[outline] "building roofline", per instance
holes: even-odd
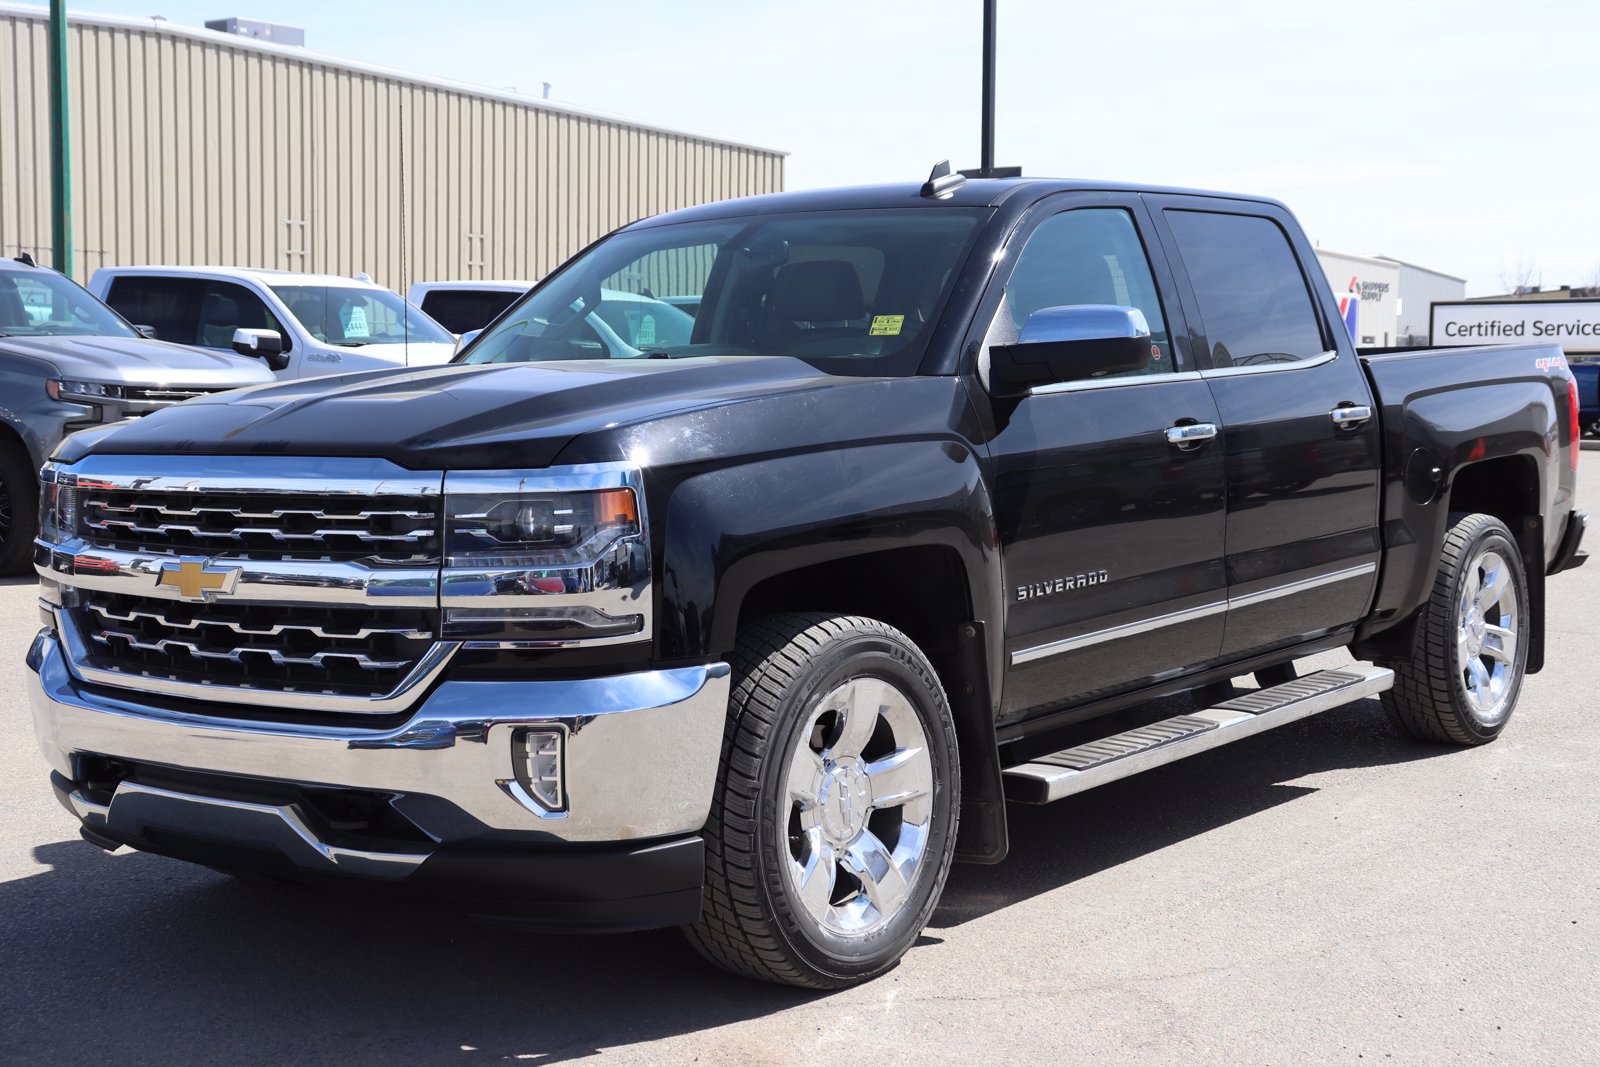
[[[1438,270],[1388,256],[1379,255],[1372,258],[1394,263],[1450,280],[1465,283],[1468,279],[1448,274]]]
[[[1319,255],[1325,254],[1351,260],[1356,260],[1386,267],[1393,267],[1399,265],[1398,261],[1391,260],[1384,257],[1350,253],[1322,247],[1317,247],[1313,250]]]
[[[327,68],[332,68],[485,99],[597,121],[614,126],[663,134],[781,157],[790,155],[788,150],[688,129],[646,122],[603,111],[394,69],[314,52],[298,46],[276,44],[211,29],[186,26],[155,17],[136,17],[73,12],[68,17],[69,24],[91,25],[182,38],[220,47],[255,52]],[[0,14],[42,20],[49,18],[48,8],[0,0]]]

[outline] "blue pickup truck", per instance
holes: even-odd
[[[1600,362],[1571,363],[1571,370],[1578,385],[1579,421],[1585,436],[1600,436]]]

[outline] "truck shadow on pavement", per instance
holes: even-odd
[[[75,839],[37,846],[33,856],[50,871],[0,884],[0,1044],[34,1062],[121,1062],[472,1063],[522,1058],[551,1063],[772,1014],[816,999],[816,995],[738,979],[704,964],[675,931],[626,936],[531,935],[472,925],[423,904],[240,880],[141,853],[110,855]],[[1396,739],[1370,700],[1044,808],[1012,807],[1012,856],[1000,867],[957,866],[931,930],[953,926],[1315,791],[1282,783],[1321,771],[1404,762],[1444,751]]]
[[[1013,804],[1008,807],[1010,851],[1005,861],[995,866],[956,865],[928,929],[952,927],[1317,791],[1314,787],[1288,783],[1319,772],[1397,764],[1444,755],[1458,749],[1403,739],[1389,724],[1377,700],[1365,700],[1043,806]],[[1190,711],[1189,697],[1172,698],[1172,715]]]

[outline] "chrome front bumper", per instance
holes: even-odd
[[[309,726],[198,715],[144,702],[138,692],[88,686],[75,677],[52,630],[44,630],[29,649],[29,695],[37,738],[47,761],[70,786],[65,798],[91,832],[138,838],[151,829],[279,851],[303,869],[401,878],[439,847],[459,844],[630,842],[693,833],[702,827],[709,810],[719,760],[729,686],[729,667],[723,663],[588,679],[552,681],[445,681],[397,728],[375,729],[368,725]],[[248,792],[251,783],[355,791],[387,797],[392,808],[419,829],[416,847],[387,851],[334,843],[293,803],[255,803],[228,790],[180,792],[126,782],[108,795],[77,787],[83,757],[205,775]],[[563,731],[566,811],[547,811],[523,788],[514,767],[513,740],[521,729],[543,726]]]

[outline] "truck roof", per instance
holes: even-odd
[[[158,274],[166,276],[192,276],[250,281],[267,286],[282,284],[308,284],[357,288],[384,289],[380,284],[343,275],[300,272],[266,268],[248,268],[206,265],[162,265],[144,264],[100,268],[95,274]]]
[[[1019,198],[1028,203],[1054,193],[1078,191],[1106,191],[1201,196],[1269,204],[1281,208],[1285,205],[1270,197],[1089,179],[1011,178],[1007,179],[969,179],[941,197],[922,196],[923,182],[909,182],[781,192],[721,201],[660,214],[631,225],[641,227],[764,213],[909,207],[995,207]]]

